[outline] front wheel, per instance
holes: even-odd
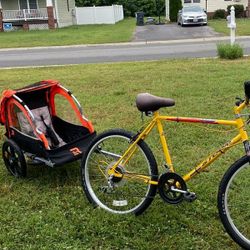
[[[227,232],[232,238],[238,244],[245,249],[250,249],[250,170],[249,159],[246,155],[232,165],[227,171],[221,181],[218,194],[218,208],[220,217],[223,224]]]
[[[96,137],[89,147],[86,153],[83,157],[81,165],[81,172],[83,189],[88,199],[94,206],[98,206],[112,213],[122,214],[133,213],[137,215],[141,214],[151,203],[156,193],[157,185],[150,183],[152,181],[158,182],[158,172],[155,159],[151,151],[145,142],[141,141],[132,148],[128,157],[122,161],[120,163],[115,170],[117,174],[116,176],[112,176],[109,171],[125,152],[133,142],[134,135],[123,130],[115,129],[103,133]]]

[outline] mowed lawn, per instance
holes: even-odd
[[[0,48],[12,48],[46,46],[58,46],[71,45],[94,44],[110,43],[129,42],[132,40],[136,27],[136,22],[135,18],[127,18],[115,24],[109,25],[105,24],[101,25],[86,25],[74,26],[52,30],[23,31],[23,30],[12,32],[0,32]],[[250,35],[250,19],[236,19],[237,25],[236,34],[240,36]],[[209,20],[208,25],[212,27],[217,32],[227,35],[229,35],[230,30],[226,27],[226,20]]]
[[[24,31],[22,30],[14,32],[0,32],[0,48],[9,48],[45,46],[77,45],[86,44],[98,44],[105,43],[126,42],[132,40],[133,32],[135,28],[135,19],[130,18],[119,22],[115,24],[105,25],[83,25],[67,27],[53,30],[42,30]]]
[[[249,36],[250,34],[250,28],[249,30],[250,24],[250,19],[246,18],[237,18],[236,21],[236,36]],[[212,27],[215,31],[221,33],[225,35],[230,35],[230,30],[227,26],[227,22],[226,19],[220,19],[218,20],[210,20],[208,21],[208,25]]]
[[[192,203],[184,203],[174,206],[166,204],[157,196],[147,211],[138,218],[132,215],[122,216],[110,214],[102,210],[92,208],[83,194],[79,174],[80,163],[78,162],[55,169],[29,166],[27,179],[16,179],[8,174],[1,160],[0,167],[0,249],[149,249],[239,249],[224,231],[219,219],[216,205],[218,185],[226,169],[238,158],[244,154],[241,144],[212,165],[207,172],[201,174],[187,185],[190,190],[197,193],[198,199]],[[45,68],[0,70],[0,89],[17,88],[44,79],[55,79],[60,81],[76,95],[81,103],[86,114],[93,123],[98,133],[109,128],[119,127],[136,132],[148,119],[141,120],[141,115],[137,110],[134,103],[136,95],[141,92],[145,92],[176,99],[176,106],[162,109],[162,113],[172,115],[228,119],[234,119],[232,111],[236,96],[244,97],[243,82],[250,78],[250,58],[228,61],[216,59],[177,60],[145,62],[97,64]],[[236,131],[229,127],[190,126],[186,124],[167,123],[165,127],[175,167],[178,173],[183,174],[201,159],[234,136]],[[155,153],[160,171],[164,170],[159,139],[154,132],[152,137],[147,141]],[[1,127],[2,143],[4,138],[4,128]]]

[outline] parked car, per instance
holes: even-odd
[[[179,10],[178,15],[177,21],[178,25],[184,26],[185,25],[191,25],[195,24],[200,25],[206,25],[207,23],[207,15],[204,10],[199,6],[186,6],[181,9],[183,10]]]

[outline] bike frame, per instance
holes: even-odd
[[[224,144],[224,145],[201,162],[193,169],[182,177],[184,181],[188,181],[199,173],[203,171],[212,163],[223,154],[228,150],[237,144],[241,142],[244,144],[245,150],[247,155],[250,156],[250,149],[248,139],[248,135],[245,129],[245,124],[241,112],[248,104],[244,102],[238,106],[234,107],[235,120],[221,120],[211,119],[197,118],[185,117],[163,116],[157,111],[153,113],[152,119],[148,125],[138,134],[127,150],[114,165],[113,167],[109,169],[109,174],[114,176],[121,177],[121,174],[114,170],[119,166],[117,165],[125,165],[133,155],[136,150],[136,145],[140,140],[144,140],[156,126],[160,137],[161,143],[167,166],[171,172],[175,172],[168,147],[166,137],[164,133],[162,122],[167,121],[187,123],[194,123],[209,124],[214,125],[214,124],[235,126],[238,131],[238,134],[228,142]],[[158,181],[152,181],[150,177],[131,173],[129,173],[122,177],[130,178],[129,176],[134,179],[142,180],[147,183],[155,185],[158,185]]]

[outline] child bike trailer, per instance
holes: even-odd
[[[71,92],[62,86],[59,82],[52,80],[46,80],[15,90],[4,90],[0,103],[0,123],[5,126],[6,131],[5,135],[6,139],[2,147],[2,156],[7,169],[14,177],[25,177],[27,172],[27,167],[26,163],[37,164],[44,164],[51,167],[59,166],[79,159],[85,151],[89,143],[96,134],[91,122],[84,116],[80,104]]]

